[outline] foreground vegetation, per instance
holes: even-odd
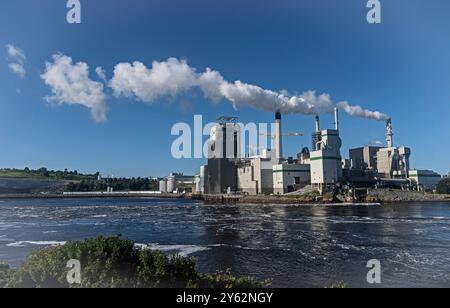
[[[437,193],[442,194],[450,194],[450,178],[446,178],[441,180],[437,187]]]
[[[175,287],[184,288],[257,288],[268,286],[268,282],[261,282],[249,277],[237,278],[228,273],[203,274],[196,271],[196,263],[194,259],[173,255],[168,256],[158,251],[137,248],[132,241],[118,237],[101,237],[79,242],[69,242],[63,246],[43,248],[32,253],[21,268],[15,271],[7,266],[0,266],[0,287],[19,288],[153,288],[171,288]],[[70,285],[67,281],[67,260],[76,259],[81,262],[81,284]]]
[[[0,264],[0,288],[4,288],[11,280],[13,276],[14,272],[10,267],[6,265]]]

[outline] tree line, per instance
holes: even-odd
[[[133,178],[129,179],[125,178],[107,178],[109,179],[95,180],[83,180],[79,182],[70,183],[67,185],[65,190],[68,192],[85,192],[106,191],[108,187],[113,189],[115,191],[155,191],[159,190],[159,185],[157,181],[152,179],[146,178]]]
[[[439,183],[437,187],[437,193],[442,194],[450,194],[450,178],[443,178]]]

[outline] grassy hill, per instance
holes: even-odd
[[[28,168],[22,169],[8,169],[0,169],[0,178],[18,178],[35,179],[46,180],[44,179],[53,180],[67,180],[72,181],[93,180],[97,179],[98,174],[81,174],[76,171],[70,171],[66,170],[62,171],[47,170],[46,168],[42,168],[34,170]]]
[[[157,180],[147,178],[116,178],[98,179],[99,174],[82,174],[75,171],[55,171],[44,168],[33,170],[27,168],[23,169],[0,169],[0,194],[42,193],[83,192],[106,191],[109,186],[115,191],[155,191],[159,189]]]
[[[42,168],[34,170],[28,168],[20,169],[5,168],[0,170],[0,194],[12,194],[35,193],[47,192],[58,193],[65,191],[67,186],[72,183],[77,183],[87,181],[96,181],[99,174],[81,174],[76,171],[70,171],[66,170],[62,171],[47,170],[46,168]]]

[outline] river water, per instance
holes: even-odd
[[[207,205],[197,202],[182,200],[122,199],[56,199],[52,200],[0,200],[0,262],[19,267],[31,250],[48,245],[57,245],[69,240],[80,240],[101,235],[122,235],[146,247],[197,258],[199,271],[207,272],[229,269],[237,276],[250,275],[262,279],[271,279],[273,287],[324,287],[338,281],[344,281],[351,287],[373,287],[366,282],[368,260],[379,259],[382,267],[382,287],[450,287],[450,203],[420,203],[377,206],[291,206],[269,205]]]

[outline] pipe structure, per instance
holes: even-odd
[[[394,147],[393,136],[394,136],[392,124],[392,119],[388,119],[386,123],[387,135],[387,146],[390,148]]]
[[[334,109],[335,123],[334,121],[335,126],[335,130],[339,131],[339,124],[340,126],[339,119],[339,112],[338,108],[336,108]]]

